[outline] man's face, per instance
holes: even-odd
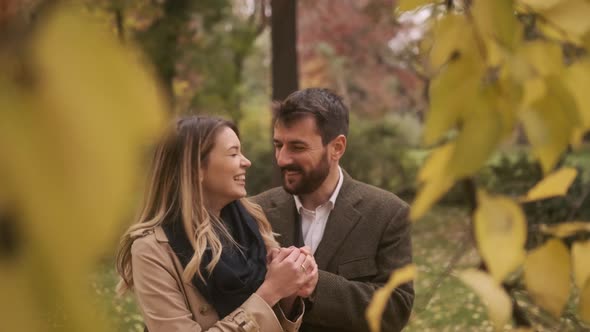
[[[282,174],[283,186],[287,192],[297,195],[302,195],[311,193],[320,187],[330,172],[330,164],[328,156],[328,149],[322,144],[322,140],[313,117],[304,117],[291,123],[288,127],[279,121],[275,125],[273,138],[275,150],[275,157]]]

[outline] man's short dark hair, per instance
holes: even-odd
[[[287,97],[283,102],[275,102],[273,106],[273,123],[275,126],[278,121],[288,127],[295,122],[307,116],[312,116],[315,120],[323,145],[327,144],[339,135],[347,136],[349,125],[349,111],[340,96],[328,89],[322,88],[309,88],[294,92]]]

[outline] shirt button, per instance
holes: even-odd
[[[206,314],[209,309],[209,306],[207,305],[202,305],[199,310],[200,314],[204,314],[202,315]]]

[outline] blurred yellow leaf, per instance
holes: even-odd
[[[478,93],[479,83],[483,74],[483,67],[471,58],[461,58],[452,62],[440,72],[440,74],[432,80],[429,88],[430,106],[427,114],[423,140],[426,145],[430,145],[434,144],[446,134],[450,129],[454,128],[465,113],[473,109],[474,101]],[[452,90],[457,91],[461,91],[461,93],[452,93]]]
[[[570,273],[571,269],[570,256],[566,247],[560,240],[554,239],[550,239],[544,245],[531,251],[525,260],[524,269],[524,279],[526,287],[536,303],[555,317],[559,317],[569,297],[570,285]]]
[[[577,175],[577,171],[575,168],[567,167],[563,167],[558,170],[548,175],[527,192],[526,196],[521,201],[527,202],[565,195],[573,182]]]
[[[25,85],[0,80],[0,173],[0,177],[7,182],[0,186],[1,196],[11,197],[17,206],[24,247],[18,258],[18,266],[23,269],[15,276],[20,282],[7,283],[15,289],[0,292],[18,300],[8,310],[10,330],[43,330],[34,327],[36,320],[24,323],[14,311],[27,307],[29,316],[46,320],[57,319],[61,325],[50,327],[62,331],[101,331],[110,330],[99,316],[88,286],[88,274],[103,254],[111,252],[121,229],[120,222],[131,215],[129,208],[135,201],[136,180],[141,173],[142,154],[153,136],[159,134],[166,107],[157,85],[152,76],[138,60],[138,55],[124,48],[106,26],[102,28],[73,4],[52,7],[49,16],[39,17],[32,40],[27,40],[27,70],[31,71],[31,82]],[[0,275],[4,276],[7,270],[5,265],[0,265]]]
[[[484,272],[474,269],[468,269],[458,273],[458,277],[476,293],[480,299],[482,303],[486,306],[489,319],[491,320],[498,329],[502,329],[504,325],[508,322],[511,317],[512,309],[512,303],[508,295],[504,290],[491,276]]]
[[[568,0],[519,0],[519,2],[527,6],[536,11],[538,11],[548,9],[560,3],[561,2],[566,1]]]
[[[590,324],[590,280],[588,281],[587,281],[585,286],[581,292],[579,301],[578,308],[579,315],[582,321],[587,322],[585,323]]]
[[[447,169],[448,163],[453,152],[454,146],[451,142],[444,145],[433,150],[428,158],[418,173],[418,180],[422,185],[412,205],[410,215],[410,219],[414,221],[418,219],[443,195],[453,186],[454,179]]]
[[[546,76],[554,74],[559,74],[564,68],[564,63],[561,46],[560,44],[543,41],[531,41],[533,42],[528,42],[522,45],[518,52],[526,61],[529,65],[533,67],[537,74],[542,76]]]
[[[42,237],[56,228],[67,230],[76,236],[72,239],[66,234],[45,238],[51,250],[70,252],[74,256],[70,262],[83,261],[92,254],[105,251],[105,241],[116,238],[120,229],[116,226],[122,213],[131,202],[140,154],[139,147],[148,143],[147,139],[158,133],[166,108],[164,100],[154,80],[139,61],[138,54],[131,53],[121,45],[113,34],[95,24],[80,12],[72,10],[62,10],[45,22],[33,44],[33,58],[39,72],[39,92],[44,111],[41,117],[50,126],[60,130],[47,141],[49,151],[58,151],[62,164],[55,169],[64,177],[58,182],[46,189],[50,192],[60,187],[67,195],[64,202],[56,203],[65,210],[56,210],[56,225],[42,221],[32,229],[38,232],[37,236]],[[40,201],[39,204],[57,204]],[[86,231],[92,226],[92,232]]]
[[[439,1],[435,0],[399,0],[397,3],[396,11],[400,12],[403,11],[410,11],[415,10],[421,7],[433,4]]]
[[[541,13],[546,20],[550,22],[550,24],[555,25],[572,36],[576,37],[580,37],[590,30],[590,20],[588,19],[590,16],[590,3],[585,0],[569,0],[565,1],[560,1],[557,5],[542,11]]]
[[[576,233],[585,231],[590,232],[590,222],[586,221],[573,221],[569,222],[564,222],[552,225],[541,224],[540,230],[544,233],[563,238],[564,237],[568,237]]]
[[[582,129],[586,130],[590,129],[590,95],[587,90],[586,87],[590,86],[590,61],[588,58],[573,64],[566,69],[565,79],[566,85],[574,98],[578,108],[581,119],[581,124]]]
[[[466,18],[464,15],[454,14],[447,14],[438,20],[433,27],[433,42],[429,56],[430,64],[433,68],[437,68],[448,62],[452,55],[456,53],[462,57],[470,57],[477,54],[477,46],[471,23]]]
[[[577,111],[575,102],[568,90],[564,88],[559,80],[549,76],[545,81],[547,88],[547,92],[544,98],[540,99],[529,108],[525,108],[519,115],[528,138],[532,145],[534,154],[539,160],[545,174],[549,173],[554,167],[559,158],[565,150],[570,142],[573,130],[579,124],[579,117]]]
[[[411,206],[410,217],[411,220],[415,221],[424,215],[436,201],[437,201],[451,188],[454,183],[454,179],[450,176],[439,176],[427,181],[420,189],[414,201]]]
[[[485,94],[480,92],[477,97],[471,110],[464,116],[460,132],[454,141],[454,147],[452,156],[448,164],[448,172],[458,179],[472,175],[482,167],[496,148],[503,132],[501,121],[500,114],[495,108],[494,99],[495,95]]]
[[[420,182],[424,182],[433,179],[437,177],[442,176],[451,157],[454,146],[451,142],[444,145],[433,150],[430,154],[423,166],[420,170],[417,177]]]
[[[416,273],[416,265],[411,264],[393,271],[387,283],[381,288],[376,291],[365,313],[371,331],[376,332],[381,331],[381,325],[382,315],[386,305],[390,298],[392,292],[400,285],[406,283],[415,279]]]
[[[545,96],[546,92],[546,86],[543,78],[533,78],[529,79],[524,82],[524,93],[522,101],[523,105],[528,106],[532,104]]]
[[[481,34],[485,37],[486,43],[490,49],[490,45],[498,43],[503,47],[509,49],[513,49],[522,37],[522,29],[514,13],[513,0],[496,0],[494,1],[474,1],[471,10],[475,24]]]
[[[526,218],[519,205],[508,198],[499,196],[497,197],[492,197],[488,195],[483,191],[478,191],[478,205],[474,217],[474,222],[475,234],[479,251],[486,264],[491,275],[497,283],[501,283],[506,277],[510,273],[516,269],[523,261],[525,257],[525,245],[527,233]]]
[[[583,242],[574,242],[571,249],[573,268],[574,280],[577,287],[581,290],[583,289],[584,285],[590,281],[590,241],[585,241]]]

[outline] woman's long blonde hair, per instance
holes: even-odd
[[[204,116],[192,116],[178,119],[172,128],[168,130],[156,148],[146,189],[143,206],[138,220],[126,231],[121,240],[116,258],[116,268],[122,279],[117,288],[119,295],[133,287],[131,249],[133,242],[138,235],[155,228],[165,222],[182,219],[182,224],[195,253],[187,265],[182,276],[185,281],[189,281],[197,274],[204,280],[200,268],[201,258],[208,246],[212,251],[212,261],[205,267],[210,273],[219,261],[223,247],[219,236],[230,236],[225,226],[218,218],[211,215],[204,206],[203,191],[201,184],[201,165],[206,166],[208,155],[213,148],[220,129],[227,127],[233,130],[239,138],[238,130],[233,123],[219,118]],[[257,222],[263,239],[267,248],[278,247],[269,223],[259,206],[244,198],[240,201]]]

